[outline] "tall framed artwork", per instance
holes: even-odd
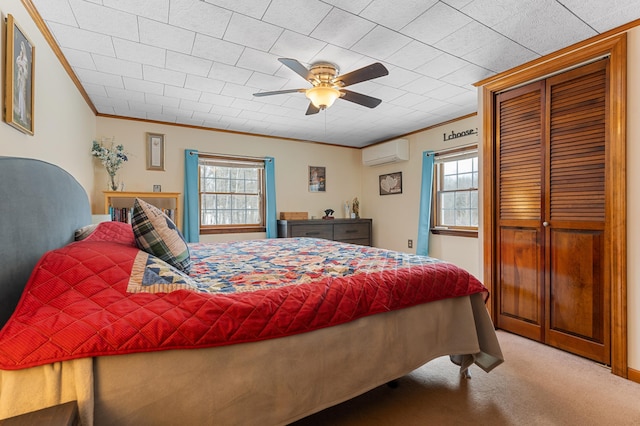
[[[6,46],[5,95],[5,120],[8,124],[25,133],[34,135],[34,82],[35,60],[35,47],[15,21],[12,15],[8,13],[7,18]]]
[[[163,134],[147,133],[146,151],[147,165],[147,170],[165,171],[165,167],[164,163],[165,157],[165,143]]]
[[[310,192],[326,192],[326,168],[321,166],[309,166],[309,170],[308,185]]]

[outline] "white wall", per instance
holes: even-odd
[[[362,216],[373,218],[373,231],[374,245],[394,250],[415,253],[417,241],[422,165],[422,153],[429,150],[438,151],[478,143],[478,134],[452,139],[447,139],[451,132],[459,133],[465,130],[477,130],[477,116],[473,116],[408,136],[410,149],[410,161],[370,167],[362,167],[363,196],[361,202]],[[451,262],[463,267],[479,278],[479,247],[477,238],[447,236],[431,234],[429,238],[429,255]],[[379,195],[379,175],[400,171],[403,175],[403,194]],[[413,239],[413,248],[408,247],[408,239]]]
[[[60,166],[71,173],[89,193],[93,187],[93,170],[90,158],[90,145],[95,133],[95,116],[79,92],[25,9],[19,0],[3,0],[0,6],[0,12],[2,19],[2,31],[0,31],[0,44],[4,63],[6,26],[5,19],[7,14],[11,14],[17,23],[35,46],[34,135],[27,135],[6,124],[3,120],[0,124],[0,156],[15,156],[40,159]],[[4,105],[5,73],[3,67],[0,85],[0,98]]]
[[[276,195],[277,212],[288,211],[308,212],[308,216],[320,218],[328,208],[334,209],[336,218],[343,217],[341,206],[346,201],[360,195],[360,149],[245,135],[233,133],[99,117],[97,121],[97,137],[115,137],[116,143],[122,143],[131,155],[119,173],[127,191],[151,191],[154,184],[160,184],[165,192],[183,192],[184,182],[184,149],[196,149],[203,152],[263,157],[270,156],[275,157]],[[165,171],[146,171],[146,132],[165,134]],[[104,205],[102,191],[106,190],[107,174],[96,159],[96,184],[92,209],[94,213],[103,211]],[[309,166],[326,166],[326,192],[308,192],[308,170]],[[201,241],[216,241],[265,237],[261,234],[231,234],[202,236]]]

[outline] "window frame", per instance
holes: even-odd
[[[198,154],[198,217],[200,234],[219,234],[242,233],[253,233],[266,232],[266,190],[264,160],[253,158],[219,155],[205,154]],[[201,163],[201,160],[206,162],[208,160],[212,162],[228,163],[232,168],[234,163],[238,165],[241,164],[247,165],[251,163],[255,164],[259,170],[259,178],[260,213],[261,223],[256,225],[248,224],[202,225],[202,198],[203,194],[219,194],[216,192],[204,192],[201,187],[202,179],[202,168],[207,165]]]
[[[435,153],[433,176],[433,182],[431,218],[431,227],[430,232],[434,234],[477,238],[480,224],[476,227],[441,225],[439,213],[441,209],[439,200],[441,191],[441,184],[443,180],[444,167],[443,164],[449,161],[456,161],[471,157],[472,158],[478,158],[478,185],[480,180],[479,162],[478,153],[478,144],[464,146],[450,149]],[[479,188],[473,186],[463,191],[476,191],[479,198]],[[477,212],[480,213],[480,199],[478,198]]]

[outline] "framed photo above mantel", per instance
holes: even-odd
[[[19,130],[30,135],[34,135],[34,91],[35,47],[15,21],[12,15],[8,13],[7,18],[6,47],[5,121],[10,125]]]
[[[165,171],[165,143],[163,134],[147,133],[146,148],[146,160],[147,158],[146,166],[147,170]]]
[[[394,172],[394,173],[379,175],[379,194],[381,195],[402,194],[402,172]]]

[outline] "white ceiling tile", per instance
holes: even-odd
[[[155,121],[163,122],[174,123],[177,121],[177,117],[173,115],[169,115],[161,113],[156,114],[154,113],[147,113],[147,119]]]
[[[467,86],[471,89],[471,85],[494,74],[490,71],[472,64],[469,64],[442,77],[441,80],[459,86]]]
[[[500,41],[507,39],[495,31],[477,22],[473,21],[439,41],[433,46],[458,57],[462,57],[466,54],[482,47],[491,46]]]
[[[124,84],[124,88],[128,90],[132,90],[146,93],[163,95],[164,91],[164,84],[158,83],[125,77],[123,80]]]
[[[112,107],[108,106],[103,106],[99,104],[95,103],[94,104],[94,105],[96,109],[99,114],[114,115],[116,110]],[[120,109],[126,111],[128,111],[125,109]],[[125,111],[125,115],[127,114]]]
[[[186,109],[194,111],[203,112],[208,113],[211,109],[211,104],[203,103],[204,102],[190,101],[184,99],[180,101],[180,108],[182,109]]]
[[[208,93],[203,93],[200,99],[201,102],[208,103],[210,104],[224,107],[229,106],[234,102],[235,98],[218,94]]]
[[[93,95],[102,96],[106,97],[111,95],[109,95],[105,86],[96,84],[88,83],[86,83],[82,85],[89,96]],[[120,89],[109,88],[109,89],[120,90]]]
[[[236,65],[238,67],[270,74],[275,74],[282,65],[278,60],[278,56],[257,50],[246,48],[243,52]]]
[[[178,122],[182,120],[191,120],[194,112],[195,111],[191,110],[178,108],[163,106],[162,109],[162,114],[174,116],[176,117],[176,121]]]
[[[203,121],[192,118],[188,119],[180,117],[179,116],[176,122],[177,123],[187,125],[189,126],[202,127],[204,126]]]
[[[184,86],[186,91],[187,89],[199,92],[203,91],[211,93],[220,93],[225,83],[223,81],[217,80],[210,78],[191,75],[187,75],[186,81]]]
[[[170,85],[165,85],[164,96],[170,97],[178,99],[182,99],[194,101],[198,101],[202,94],[202,90],[196,90],[188,88],[178,87]],[[190,79],[188,75],[187,80]]]
[[[60,24],[52,23],[49,26],[55,38],[61,47],[96,53],[107,56],[115,56],[111,37],[109,36]]]
[[[477,90],[474,88],[455,96],[453,96],[447,99],[447,102],[458,105],[463,106],[474,104],[477,104],[478,98]]]
[[[260,112],[254,111],[243,110],[239,115],[239,118],[254,121],[260,121],[268,119],[268,115]]]
[[[433,44],[466,25],[472,20],[469,17],[445,4],[439,2],[406,26],[400,31],[406,35],[412,37],[427,44]]]
[[[111,57],[94,54],[96,55],[92,55],[96,67],[102,72],[116,75],[120,74],[123,76],[137,78],[142,78],[142,65],[138,63],[126,61]]]
[[[268,51],[274,44],[283,31],[283,29],[271,24],[254,19],[249,17],[234,13],[223,38],[228,41],[247,46],[264,51]]]
[[[396,66],[410,70],[415,69],[421,65],[437,57],[442,54],[442,51],[421,42],[412,39],[410,42],[392,55],[385,59],[385,61]]]
[[[180,104],[180,100],[179,98],[161,95],[151,94],[145,94],[145,102],[148,104],[163,106],[168,106],[177,108]],[[154,110],[154,112],[160,113],[161,109],[159,108]]]
[[[119,116],[123,116],[138,119],[146,120],[146,113],[143,111],[136,111],[131,109],[127,107],[128,108],[113,108],[113,110],[111,114]],[[99,111],[102,113],[107,113],[104,111]]]
[[[419,73],[404,69],[399,67],[387,66],[389,73],[388,75],[375,80],[380,84],[387,85],[392,87],[399,88],[411,82],[416,80],[422,76]]]
[[[110,8],[92,4],[81,0],[70,0],[74,15],[80,28],[93,31],[120,38],[134,41],[138,41],[138,21],[135,15]]]
[[[353,50],[378,60],[383,60],[395,53],[411,42],[410,38],[381,26],[376,26],[373,30],[366,35],[352,47]]]
[[[253,87],[259,90],[279,90],[290,80],[271,75],[258,72],[254,72],[246,83],[247,86]]]
[[[88,83],[101,85],[119,88],[123,88],[123,77],[117,75],[105,73],[97,71],[82,69],[76,69],[75,72],[79,79],[83,83]]]
[[[102,3],[104,6],[124,11],[158,21],[168,23],[168,15],[170,0],[102,0],[95,3]]]
[[[159,67],[165,67],[165,62],[166,50],[164,49],[126,40],[118,39],[113,39],[113,46],[115,50],[115,56],[119,59],[151,65]]]
[[[631,20],[640,19],[640,5],[638,0],[614,0],[610,1],[594,0],[563,0],[563,5],[571,10],[581,19],[601,33],[627,23]]]
[[[77,27],[78,25],[77,21],[76,21],[71,8],[67,0],[31,0],[41,15],[47,17],[48,22],[53,23],[58,23]]]
[[[192,31],[218,38],[222,38],[231,18],[232,12],[214,5],[197,0],[172,0],[170,9],[169,20],[170,24]]]
[[[469,93],[472,90],[451,84],[446,84],[424,94],[430,98],[446,101],[450,103],[450,98],[460,95]]]
[[[237,67],[219,63],[215,62],[213,63],[210,73],[208,77],[216,80],[234,83],[239,84],[245,84],[251,76],[252,71]]]
[[[186,74],[182,72],[178,72],[146,65],[143,65],[143,76],[146,81],[154,82],[173,85],[183,87],[186,78]]]
[[[302,62],[308,62],[324,48],[328,44],[313,38],[286,30],[281,35],[270,50],[271,53],[279,57],[294,58]]]
[[[149,45],[184,53],[190,53],[194,43],[195,33],[178,27],[143,18],[139,18],[140,38],[141,42]]]
[[[425,101],[425,97],[412,93],[407,93],[387,103],[391,104],[404,107],[411,108],[416,105]]]
[[[375,23],[369,21],[340,9],[334,8],[313,31],[310,36],[344,48],[349,48],[368,33],[375,27]]]
[[[473,19],[478,21],[490,27],[494,27],[498,23],[511,19],[519,14],[526,16],[531,16],[532,11],[536,7],[535,3],[539,0],[518,0],[517,2],[512,0],[474,0],[462,7],[461,11],[468,15]]]
[[[95,70],[96,68],[91,54],[85,51],[81,51],[73,49],[67,48],[61,48],[65,58],[70,65],[75,68],[75,67]]]
[[[305,0],[304,3],[300,2],[293,2],[289,0],[272,0],[266,12],[262,18],[265,21],[302,34],[309,35],[314,29],[330,11],[332,7],[318,0]]]
[[[492,44],[490,50],[485,46],[477,49],[463,56],[463,59],[469,62],[498,73],[512,68],[540,57],[540,55],[507,38],[502,38]]]
[[[395,30],[399,30],[408,24],[438,2],[437,0],[404,0],[400,2],[390,2],[386,0],[373,0],[359,15],[381,25]]]
[[[263,104],[256,102],[243,99],[237,99],[232,103],[231,107],[239,109],[244,111],[246,110],[255,112],[260,110],[263,106]],[[241,116],[242,114],[238,115]]]
[[[331,4],[339,8],[354,14],[358,14],[367,7],[366,6],[373,0],[324,0],[325,3]]]
[[[207,59],[203,59],[184,54],[171,51],[167,51],[166,62],[166,68],[170,70],[177,71],[199,76],[207,76],[209,73],[213,62]]]
[[[134,91],[111,87],[107,87],[105,90],[109,97],[117,98],[134,101],[141,102],[145,102],[145,97],[144,93],[140,92],[136,92]]]
[[[238,116],[242,110],[228,106],[224,106],[216,105],[214,104],[210,111],[212,114],[216,114],[222,116]]]
[[[117,107],[124,108],[128,106],[127,100],[108,97],[103,97],[94,95],[91,100],[97,105],[104,107]]]
[[[253,93],[255,93],[255,88],[245,86],[232,83],[226,83],[221,93],[222,95],[234,97],[242,99],[246,99],[250,100],[254,98]]]
[[[440,80],[426,76],[420,76],[420,77],[400,87],[403,90],[419,94],[421,95],[439,88],[446,84]]]
[[[444,54],[430,61],[419,67],[415,71],[427,76],[437,79],[449,74],[454,71],[467,66],[469,62],[451,55],[449,54]]]
[[[440,0],[444,3],[458,10],[460,10],[465,6],[472,2],[474,0]]]
[[[191,53],[195,56],[231,65],[235,65],[243,51],[244,47],[240,45],[200,34],[197,34],[195,38],[193,49]]]
[[[514,19],[504,20],[493,28],[522,45],[542,55],[553,52],[565,46],[596,35],[595,31],[572,14],[564,7],[553,0],[540,0],[530,16],[520,16]],[[557,30],[551,32],[548,28],[549,24]],[[526,31],[521,30],[526,27]]]
[[[205,2],[219,6],[254,18],[259,19],[263,16],[271,0],[253,0],[249,1],[227,0],[204,0]]]

